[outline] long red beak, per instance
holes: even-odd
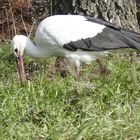
[[[25,70],[24,67],[23,56],[20,55],[16,57],[16,59],[18,70],[20,81],[23,82],[26,80]]]

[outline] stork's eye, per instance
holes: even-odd
[[[18,49],[16,47],[15,50],[14,50],[16,54],[18,53]]]

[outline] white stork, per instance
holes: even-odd
[[[17,59],[18,69],[20,78],[23,82],[26,78],[24,69],[23,56],[24,52],[34,57],[41,57],[62,56],[68,59],[73,62],[76,67],[76,72],[78,75],[80,68],[80,62],[84,62],[86,63],[95,60],[107,51],[117,49],[125,48],[129,48],[140,49],[140,34],[129,30],[124,29],[113,24],[108,22],[90,17],[86,17],[78,15],[54,15],[56,16],[51,16],[44,19],[39,25],[36,31],[35,38],[35,44],[27,37],[23,35],[17,35],[12,38],[11,44],[13,51]]]

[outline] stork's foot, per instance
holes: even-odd
[[[75,67],[76,78],[79,80],[80,78],[80,68],[79,67]]]

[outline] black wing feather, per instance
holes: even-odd
[[[91,38],[82,39],[77,41],[71,42],[67,43],[69,44],[64,44],[64,46],[63,47],[67,49],[72,51],[76,51],[78,49],[89,51],[98,51],[111,50],[123,48],[131,48],[140,49],[140,33],[139,33],[119,27],[114,24],[110,23],[110,22],[95,18],[90,17],[86,17],[86,18],[88,21],[104,25],[106,26],[104,30],[100,33],[99,33],[95,36]]]

